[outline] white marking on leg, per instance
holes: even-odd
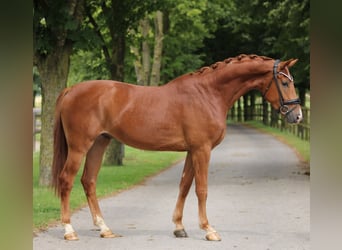
[[[95,225],[99,227],[100,227],[101,232],[103,232],[110,231],[110,230],[106,224],[105,223],[103,219],[104,218],[102,218],[97,215],[96,216],[96,220]]]
[[[75,232],[71,224],[64,224],[65,231],[65,235],[70,234]]]

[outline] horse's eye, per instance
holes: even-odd
[[[282,81],[282,84],[284,87],[288,87],[289,85],[288,81]]]

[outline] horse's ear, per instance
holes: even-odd
[[[290,68],[291,67],[299,60],[297,59],[290,59],[286,61],[280,63],[280,69],[284,69],[286,67]]]

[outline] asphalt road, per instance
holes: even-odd
[[[33,238],[33,249],[40,250],[75,249],[79,250],[94,249],[162,249],[192,249],[196,250],[205,249],[282,250],[297,250],[310,249],[310,188],[309,177],[303,174],[299,160],[291,149],[271,136],[243,126],[229,125],[227,131],[227,135],[222,143],[212,151],[209,173],[209,192],[207,206],[209,221],[221,235],[223,241],[217,242],[211,242],[204,240],[205,232],[199,229],[198,224],[197,200],[193,186],[190,192],[185,206],[183,223],[190,238],[177,239],[173,235],[174,226],[171,219],[178,192],[178,185],[182,172],[183,162],[174,166],[134,188],[111,197],[101,200],[100,203],[107,225],[116,233],[124,236],[120,238],[108,239],[101,239],[92,222],[88,206],[73,214],[72,223],[79,236],[80,240],[75,242],[70,242],[63,240],[64,229],[61,225],[53,227]]]

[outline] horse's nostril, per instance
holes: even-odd
[[[297,117],[297,122],[301,122],[303,118],[301,114],[298,114]]]
[[[300,109],[298,113],[296,119],[297,117],[297,123],[301,122],[303,119],[303,117],[301,109]]]

